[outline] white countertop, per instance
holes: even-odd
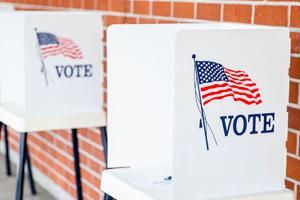
[[[102,174],[102,180],[101,187],[102,191],[119,200],[172,200],[172,185],[171,181],[164,180],[164,177],[167,177],[169,170],[165,167],[137,167],[133,168],[118,168],[106,170]],[[286,190],[272,192],[250,195],[236,197],[217,199],[220,200],[294,200],[294,195],[292,191]]]
[[[78,128],[106,126],[106,120],[104,112],[84,113],[54,116],[27,116],[20,106],[14,104],[8,103],[0,104],[0,121],[19,132],[25,132],[45,130]]]

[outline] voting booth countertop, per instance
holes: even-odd
[[[0,120],[20,131],[31,131],[64,128],[73,128],[97,126],[105,124],[105,118],[102,108],[102,83],[103,79],[102,66],[102,61],[103,55],[101,41],[103,31],[101,15],[94,12],[3,12],[0,16],[0,21],[2,25],[2,30],[0,33],[0,60],[1,64],[0,73]]]
[[[107,47],[108,53],[108,167],[113,169],[104,172],[102,178],[102,190],[119,200],[126,199],[193,199],[197,200],[233,198],[246,195],[245,197],[235,199],[283,199],[290,200],[294,198],[291,192],[283,189],[286,171],[287,108],[288,100],[288,74],[290,51],[289,30],[284,28],[217,23],[208,24],[138,25],[116,25],[109,27]]]

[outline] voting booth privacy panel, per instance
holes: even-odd
[[[108,31],[108,133],[108,167],[148,167],[168,169],[164,176],[172,176],[172,199],[205,199],[281,190],[283,189],[286,169],[287,108],[288,98],[288,75],[290,42],[288,29],[230,24],[191,24],[187,25],[121,25],[111,26]]]
[[[0,15],[0,20],[2,25],[0,41],[1,45],[0,48],[1,76],[0,94],[1,104],[11,104],[26,116],[32,117],[41,116],[100,112],[102,108],[101,104],[102,100],[102,78],[101,65],[102,54],[101,37],[102,33],[101,16],[94,13],[72,12],[7,12]]]

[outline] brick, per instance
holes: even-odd
[[[102,87],[106,89],[107,89],[107,78],[105,76],[103,79]]]
[[[285,184],[286,188],[287,188],[293,191],[294,189],[294,183],[291,182],[287,180],[285,180]]]
[[[109,8],[108,9],[109,1],[110,0],[99,0],[96,2],[98,2],[97,6],[98,10],[108,10]]]
[[[194,18],[194,3],[192,2],[174,2],[174,17],[183,18]]]
[[[255,7],[255,24],[269,25],[276,26],[287,26],[288,22],[288,7],[286,6],[272,6],[262,5],[258,5],[256,6]]]
[[[65,8],[70,7],[70,1],[68,0],[62,0],[61,5],[63,7],[67,7]],[[48,0],[43,0],[46,1]]]
[[[293,128],[299,130],[300,130],[300,110],[295,108],[289,107],[288,108],[288,115],[289,117],[288,122],[288,126],[289,128]]]
[[[128,24],[136,24],[137,22],[137,18],[135,17],[125,17],[125,23]]]
[[[163,2],[153,1],[152,6],[152,13],[153,15],[164,16],[170,16],[171,14],[171,3],[169,2]]]
[[[221,18],[221,6],[220,4],[202,3],[198,3],[197,6],[197,18],[199,19],[210,20],[214,20],[219,21]]]
[[[289,74],[292,78],[300,79],[300,58],[295,57],[291,57],[291,64]]]
[[[73,1],[72,6],[74,8],[81,8],[82,4],[81,5],[82,1],[80,0],[73,0],[72,3]]]
[[[158,22],[156,23],[163,24],[168,24],[177,23],[177,21],[175,20],[158,20]]]
[[[300,33],[296,32],[292,32],[290,33],[291,43],[291,52],[294,53],[300,53]]]
[[[102,41],[105,42],[107,41],[107,31],[105,29],[103,32],[103,36]]]
[[[100,191],[97,191],[91,190],[89,195],[91,198],[92,199],[100,199]]]
[[[89,134],[89,133],[88,129],[84,128],[80,128],[78,129],[77,130],[78,134],[83,137],[88,138]]]
[[[37,4],[39,2],[36,0],[23,0],[25,1],[21,3],[32,4]]]
[[[123,24],[125,23],[125,19],[124,17],[116,16],[105,16],[104,20],[104,24],[107,26],[114,24]]]
[[[86,170],[82,168],[81,169],[82,174],[80,175],[82,175],[82,179],[85,180],[90,183],[92,182],[93,175],[89,172]]]
[[[105,61],[103,61],[103,72],[106,73],[107,73],[107,62]]]
[[[287,146],[287,150],[289,153],[296,154],[297,144],[297,135],[295,133],[289,132],[288,135]]]
[[[88,143],[84,142],[86,141],[80,140],[79,139],[79,143],[80,149],[81,149],[87,153],[90,154],[92,153],[94,147]]]
[[[149,1],[145,1],[135,0],[134,3],[134,5],[133,12],[137,14],[142,14],[149,15],[150,11],[150,5]]]
[[[101,180],[99,178],[95,177],[93,177],[92,183],[96,188],[100,188],[101,184]]]
[[[102,144],[102,139],[100,133],[99,134],[95,133],[93,134],[91,134],[91,140],[95,143],[99,145]]]
[[[107,103],[107,92],[104,92],[103,95],[103,103]]]
[[[300,6],[292,6],[291,9],[291,13],[290,26],[293,27],[300,27]]]
[[[107,113],[107,107],[108,106],[104,105],[102,107],[103,112],[106,113]]]
[[[38,4],[43,5],[45,4],[42,4],[47,2],[46,6],[47,5],[50,3],[51,6],[59,7],[62,6],[62,1],[60,0],[51,0],[50,2],[48,1],[44,1],[38,0]]]
[[[155,24],[156,23],[156,19],[142,18],[140,18],[139,21],[140,24]]]
[[[289,102],[292,103],[297,104],[298,102],[299,86],[299,84],[294,82],[290,82],[289,89],[290,89],[289,94]]]
[[[94,6],[94,0],[85,0],[84,3],[84,8],[87,9],[94,9],[95,7],[94,8],[95,4]]]
[[[15,5],[14,7],[15,11],[48,11],[52,9],[49,8],[24,8],[22,5],[18,6],[20,5]]]
[[[51,132],[53,132],[59,136],[67,141],[71,141],[71,134],[66,130],[54,130]]]
[[[287,157],[287,177],[291,178],[295,180],[300,181],[300,160],[294,159],[296,158]]]
[[[251,23],[252,10],[252,6],[250,5],[245,5],[229,4],[225,4],[224,7],[224,18],[223,16],[224,21],[233,22],[247,23]]]
[[[105,76],[103,79],[102,86],[104,89],[107,89],[107,78]]]
[[[107,46],[105,45],[103,45],[103,55],[106,59],[107,57]],[[124,22],[125,24],[125,20],[126,20],[125,18]]]
[[[126,0],[111,0],[111,6],[110,10],[112,11],[123,12],[128,12],[126,13],[130,12],[130,2]]]

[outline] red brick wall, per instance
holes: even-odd
[[[290,82],[290,102],[288,107],[289,115],[289,129],[287,146],[288,150],[288,156],[286,186],[295,192],[298,200],[300,200],[300,127],[300,102],[299,97],[300,69],[300,0],[255,0],[251,1],[243,0],[198,0],[197,3],[193,2],[142,0],[36,0],[2,0],[2,2],[10,2],[15,4],[16,9],[21,10],[35,10],[80,9],[98,10],[104,14],[104,20],[105,28],[112,24],[119,23],[176,23],[210,21],[239,22],[239,23],[258,24],[289,27],[291,31],[292,44],[291,51]],[[63,189],[75,197],[75,191],[73,167],[72,147],[70,135],[67,130],[59,130],[61,131],[41,132],[29,135],[29,142],[33,166],[52,179],[58,185]],[[101,173],[104,167],[103,155],[99,130],[95,129],[83,129],[79,131],[81,168],[82,175],[83,189],[85,199],[99,199],[102,194],[100,193]],[[9,140],[12,148],[17,152],[19,135],[12,130],[10,130]],[[106,31],[104,30],[103,47],[106,51]],[[104,60],[104,71],[106,74],[106,63]],[[106,106],[106,91],[105,89],[104,101]],[[106,78],[103,87],[106,88]]]

